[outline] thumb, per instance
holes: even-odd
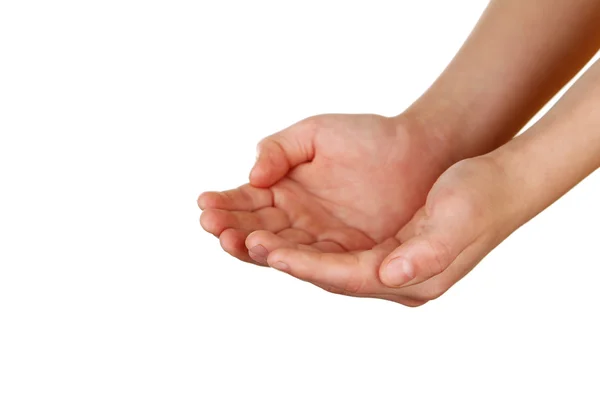
[[[314,156],[314,147],[313,142],[316,131],[316,125],[309,119],[300,122],[282,131],[267,137],[260,142],[257,147],[257,159],[250,173],[250,182],[253,186],[260,187],[267,187],[272,185],[286,175],[288,171],[300,164],[312,160]]]
[[[444,271],[454,260],[461,251],[456,252],[454,248],[449,246],[437,238],[433,235],[422,235],[412,238],[404,243],[392,252],[384,261],[379,271],[379,275],[380,279],[384,285],[395,288],[415,284],[428,279]]]
[[[420,230],[412,235],[398,247],[388,255],[379,268],[379,276],[382,283],[387,286],[395,288],[417,284],[439,274],[448,268],[465,249],[473,242],[477,235],[471,220],[462,204],[448,204],[454,207],[443,207],[433,212],[433,218],[425,216],[418,217],[407,225],[409,231],[420,225]]]

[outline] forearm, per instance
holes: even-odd
[[[494,158],[507,170],[507,175],[513,177],[515,188],[515,208],[524,218],[523,222],[532,217],[555,201],[600,166],[600,61],[595,63],[585,75],[577,82],[548,114],[522,135],[490,154]]]
[[[486,153],[501,145],[514,136],[557,91],[561,88],[578,72],[600,47],[600,0],[492,0],[485,12],[460,51],[436,81],[403,115],[419,122],[425,129],[442,138],[453,154],[454,161]]]

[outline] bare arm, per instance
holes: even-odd
[[[473,268],[487,254],[515,230],[545,209],[600,166],[600,60],[591,68],[539,122],[515,139],[488,154],[462,161],[454,165],[440,177],[430,192],[426,207],[416,214],[412,221],[401,230],[398,237],[402,244],[388,255],[380,270],[380,278],[387,286],[398,288],[397,295],[425,301],[438,297]]]
[[[594,64],[576,83],[547,115],[525,133],[491,154],[503,164],[511,176],[515,177],[519,197],[528,200],[517,202],[525,208],[522,212],[524,219],[528,220],[555,201],[600,166],[600,61]],[[528,171],[524,175],[518,171]]]
[[[596,0],[492,0],[468,39],[447,68],[435,82],[404,114],[424,125],[424,129],[438,134],[449,147],[455,161],[489,152],[512,138],[541,108],[554,95],[586,64],[600,46],[600,2]]]
[[[523,134],[488,154],[464,160],[453,165],[438,179],[429,193],[426,205],[417,212],[411,221],[402,228],[394,238],[385,241],[368,250],[352,254],[336,252],[324,253],[299,249],[279,248],[270,253],[267,264],[299,278],[310,281],[336,293],[380,298],[414,306],[423,304],[440,296],[478,264],[487,254],[514,231],[559,198],[600,165],[600,61],[588,71],[547,115]]]

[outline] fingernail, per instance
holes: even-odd
[[[280,261],[276,262],[271,266],[274,268],[281,271],[287,271],[289,270],[289,266],[285,263]]]
[[[260,263],[265,264],[266,264],[267,257],[269,252],[268,251],[264,246],[260,245],[257,245],[249,249],[249,254],[251,258]]]
[[[391,260],[388,264],[383,267],[382,275],[382,279],[386,285],[393,286],[400,286],[410,281],[415,277],[415,273],[414,268],[411,263],[407,260],[403,258],[396,258]]]

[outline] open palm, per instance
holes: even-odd
[[[224,250],[242,260],[265,265],[267,255],[276,249],[289,248],[330,253],[353,252],[381,247],[392,249],[399,245],[396,235],[424,203],[428,192],[435,180],[447,166],[446,161],[437,156],[440,152],[433,139],[404,121],[375,115],[321,115],[304,120],[260,142],[258,160],[250,175],[250,183],[239,188],[223,192],[204,192],[199,199],[199,205],[202,210],[201,223],[204,229],[218,237]]]

